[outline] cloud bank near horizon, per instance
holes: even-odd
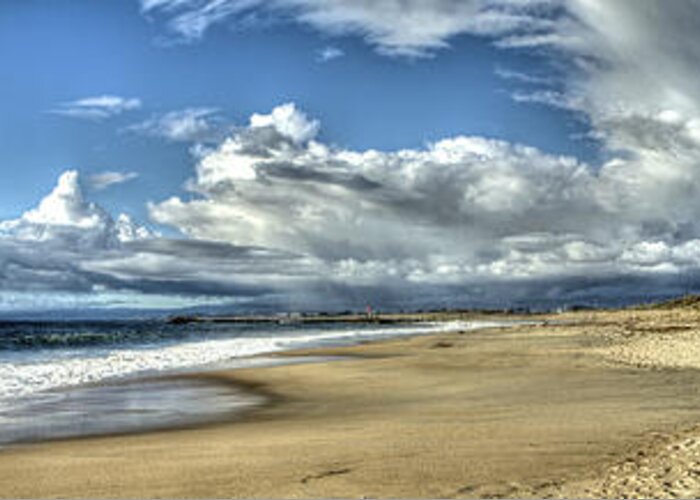
[[[190,297],[199,304],[202,297],[226,297],[249,303],[321,307],[325,304],[367,300],[420,304],[412,294],[425,294],[425,300],[444,304],[446,294],[453,294],[455,303],[491,296],[496,301],[520,300],[534,288],[550,299],[601,298],[603,293],[630,294],[641,283],[666,283],[656,294],[679,286],[673,276],[694,276],[700,267],[700,230],[690,216],[698,199],[688,180],[694,171],[691,163],[685,177],[659,178],[657,170],[646,168],[644,156],[618,156],[598,169],[570,157],[550,155],[531,147],[477,137],[460,136],[440,141],[420,150],[378,151],[350,151],[317,141],[321,124],[290,103],[251,117],[248,126],[239,127],[216,146],[196,148],[195,176],[187,183],[188,198],[174,197],[148,205],[151,221],[177,229],[185,239],[167,239],[131,221],[125,214],[114,219],[98,206],[83,199],[77,171],[64,172],[53,192],[19,218],[0,222],[0,261],[5,290],[15,288],[78,293],[103,292]]]

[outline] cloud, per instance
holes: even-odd
[[[124,183],[139,177],[138,172],[126,172],[106,171],[90,175],[88,180],[90,185],[93,189],[98,191],[103,190],[111,186]]]
[[[99,289],[104,280],[85,269],[91,260],[119,254],[130,243],[151,238],[155,235],[144,227],[134,223],[127,215],[122,214],[115,220],[101,207],[84,199],[77,171],[69,170],[61,175],[54,189],[35,207],[15,219],[0,221],[0,310],[9,300],[14,306],[35,307],[32,297],[48,294],[44,298],[49,302],[60,303],[62,294],[82,294],[83,298]],[[81,302],[76,298],[71,305],[75,307]]]
[[[187,40],[194,40],[202,37],[211,26],[222,22],[232,17],[246,12],[262,4],[262,0],[141,0],[141,12],[147,15],[158,13],[168,16],[170,29]]]
[[[436,0],[428,2],[423,0],[408,0],[400,2],[392,0],[330,0],[322,2],[314,0],[180,0],[141,0],[141,10],[147,16],[165,19],[170,31],[188,41],[200,39],[213,26],[219,24],[235,26],[256,17],[272,16],[280,21],[291,20],[330,35],[359,35],[380,53],[391,56],[422,57],[430,56],[437,50],[447,47],[450,39],[461,34],[496,36],[515,33],[522,34],[536,33],[551,22],[540,15],[552,9],[555,2],[544,0]]]
[[[439,141],[424,149],[389,152],[343,150],[315,141],[318,124],[288,104],[236,131],[218,146],[198,158],[195,177],[187,185],[198,197],[188,201],[175,197],[149,206],[152,220],[175,227],[193,240],[216,240],[234,245],[281,249],[313,258],[325,281],[341,287],[379,287],[385,290],[409,287],[419,290],[447,287],[493,287],[506,282],[553,284],[586,276],[589,280],[636,276],[649,278],[696,271],[700,262],[700,228],[690,214],[697,213],[700,175],[693,180],[646,167],[643,158],[617,158],[598,169],[570,157],[550,155],[531,147],[482,138],[461,136]],[[297,125],[290,130],[306,130],[314,122],[313,134],[290,132],[289,122]],[[276,124],[271,116],[286,117]]]
[[[139,109],[142,103],[138,98],[128,98],[111,95],[101,95],[103,96],[88,97],[77,100],[61,103],[56,107],[50,110],[50,113],[75,118],[94,120],[103,120],[120,114],[124,112]]]
[[[547,89],[541,89],[537,90],[516,90],[511,94],[511,98],[516,102],[521,103],[542,104],[550,107],[576,111],[580,109],[582,105],[581,100],[564,92]]]
[[[154,116],[140,123],[129,126],[126,130],[144,135],[161,138],[175,142],[201,142],[210,140],[221,135],[222,128],[222,120],[216,116],[218,109],[214,108],[199,107],[173,111]]]
[[[36,208],[29,210],[17,219],[0,221],[0,237],[6,241],[43,242],[59,243],[66,248],[108,249],[116,247],[123,241],[148,237],[151,233],[144,228],[134,225],[127,215],[123,214],[115,221],[106,211],[96,204],[85,200],[79,182],[79,173],[73,169],[62,173],[53,191],[42,199]]]
[[[283,251],[213,242],[167,239],[134,222],[127,214],[121,214],[114,218],[98,205],[85,199],[80,186],[80,177],[77,171],[69,170],[61,175],[54,189],[33,208],[15,219],[0,221],[0,310],[24,308],[31,309],[42,305],[61,308],[90,307],[184,307],[188,305],[243,302],[284,292],[291,294],[319,275],[318,262],[311,258]]]
[[[556,83],[555,79],[550,76],[536,75],[507,69],[499,66],[494,71],[497,76],[505,80],[516,81],[514,82],[536,85],[552,86]]]
[[[319,122],[316,120],[309,120],[305,114],[297,109],[293,103],[287,103],[273,109],[271,113],[267,114],[253,114],[250,118],[250,129],[268,129],[273,130],[285,138],[291,139],[294,143],[303,143],[315,137],[319,128]]]
[[[653,233],[662,239],[682,240],[696,234],[695,215],[699,207],[695,199],[700,189],[700,177],[696,168],[700,161],[700,92],[695,84],[700,52],[695,42],[700,24],[700,8],[691,2],[606,2],[599,0],[581,0],[562,4],[562,10],[549,27],[541,31],[537,45],[547,47],[545,54],[563,69],[560,76],[559,88],[529,89],[514,92],[515,100],[564,107],[578,114],[590,126],[590,136],[595,138],[608,159],[600,168],[599,178],[608,180],[607,205],[626,212],[639,223],[644,232]]]
[[[317,62],[323,63],[331,61],[342,57],[345,55],[344,51],[336,47],[332,46],[327,46],[317,51],[317,56],[316,58]]]

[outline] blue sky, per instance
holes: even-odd
[[[146,201],[155,201],[176,191],[192,172],[188,144],[174,144],[125,132],[125,128],[154,114],[191,107],[214,107],[231,123],[244,123],[250,114],[292,101],[323,122],[322,140],[348,148],[389,150],[422,147],[425,143],[456,135],[478,135],[531,144],[548,152],[570,154],[590,160],[595,157],[595,143],[580,138],[586,126],[568,111],[513,101],[510,96],[514,83],[499,77],[495,69],[548,74],[550,63],[533,54],[499,50],[487,40],[468,35],[456,37],[449,48],[428,59],[382,57],[356,37],[346,36],[335,38],[305,27],[280,24],[235,29],[218,25],[198,43],[167,42],[161,21],[141,16],[138,3],[115,0],[66,2],[47,0],[3,1],[0,19],[0,56],[4,62],[0,75],[3,83],[3,117],[0,126],[2,164],[12,173],[12,182],[0,186],[0,217],[18,216],[53,186],[56,176],[69,167],[87,173],[106,170],[139,172],[139,181],[94,195],[95,200],[114,210],[125,211],[144,219]],[[82,120],[49,113],[60,103],[103,94],[140,98],[142,108],[102,121]],[[318,61],[318,52],[329,45],[341,49],[345,56],[323,63]]]
[[[612,5],[601,0],[376,0],[101,0],[8,0],[0,3],[0,163],[5,181],[0,184],[0,311],[49,309],[181,307],[192,306],[345,308],[371,301],[395,308],[419,304],[512,303],[538,295],[545,301],[604,300],[675,293],[693,288],[700,263],[700,172],[700,99],[696,87],[700,11],[694,3],[622,0]]]

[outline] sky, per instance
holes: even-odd
[[[700,56],[700,2],[648,0],[210,0],[4,0],[0,10],[0,313],[87,310],[212,308],[225,311],[360,309],[367,303],[389,309],[536,304],[615,303],[656,298],[696,290],[700,258],[700,92],[696,85]]]

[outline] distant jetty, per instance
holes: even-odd
[[[173,316],[168,319],[168,323],[175,324],[206,323],[232,323],[253,324],[257,323],[278,324],[294,324],[351,323],[359,323],[393,324],[415,322],[460,320],[472,320],[487,317],[502,316],[513,317],[530,315],[528,311],[500,310],[454,310],[452,311],[437,311],[402,313],[341,313],[337,314],[323,313],[283,313],[271,315],[212,316],[204,315],[183,315]]]

